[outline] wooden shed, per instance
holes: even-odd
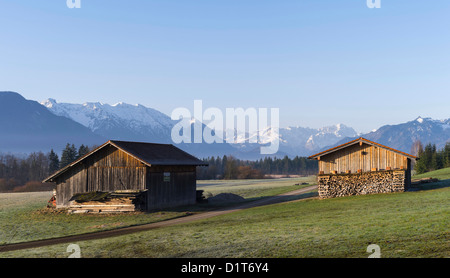
[[[57,186],[56,191],[56,202],[57,208],[68,208],[76,194],[93,192],[128,193],[144,193],[144,210],[151,210],[196,203],[196,166],[208,166],[204,162],[172,145],[135,142],[115,141],[111,140],[50,176],[43,182],[55,182]]]
[[[411,173],[412,163],[417,157],[389,147],[373,142],[362,137],[319,153],[308,157],[319,161],[319,173],[318,177],[319,193],[320,197],[325,198],[341,196],[376,193],[397,192],[406,190],[411,185]]]

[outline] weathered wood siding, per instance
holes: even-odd
[[[154,166],[148,168],[147,175],[147,208],[148,210],[159,209],[183,205],[195,204],[196,200],[196,166]],[[170,173],[170,178],[165,180],[164,173]]]
[[[407,157],[389,150],[375,146],[366,144],[361,145],[357,144],[346,148],[320,157],[319,164],[319,172],[325,174],[330,174],[334,171],[339,174],[348,172],[355,173],[359,170],[363,172],[369,172],[373,169],[382,170],[386,170],[389,166],[392,170],[397,169],[407,169],[410,164]]]
[[[196,203],[196,166],[155,166],[149,167],[127,153],[112,146],[109,146],[91,155],[78,163],[61,175],[55,180],[57,184],[57,207],[67,207],[72,196],[79,193],[99,191],[106,192],[111,192],[121,190],[131,190],[140,191],[147,190],[147,209],[150,210],[192,204]],[[170,177],[165,177],[164,173],[170,173]]]
[[[57,207],[62,207],[67,206],[70,200],[74,194],[79,193],[86,192],[87,171],[84,165],[77,165],[66,172],[64,176],[56,181],[57,187],[56,199],[57,201]]]
[[[62,175],[57,180],[57,206],[68,206],[70,198],[75,194],[80,193],[97,191],[110,192],[120,190],[144,190],[146,183],[146,172],[147,166],[133,157],[122,151],[110,146],[94,154],[77,164]]]

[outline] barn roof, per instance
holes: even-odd
[[[139,142],[134,142],[111,140],[104,144],[58,171],[43,181],[44,182],[51,182],[53,179],[62,174],[91,155],[103,149],[107,146],[112,146],[123,151],[148,166],[156,165],[169,166],[208,166],[208,164],[182,150],[170,144],[162,144]]]
[[[318,153],[307,158],[312,159],[319,159],[320,157],[340,150],[351,146],[356,144],[360,144],[364,143],[370,145],[371,145],[385,149],[399,154],[413,159],[417,159],[417,157],[407,153],[391,148],[386,146],[366,139],[362,137],[359,138],[346,143]]]
[[[131,142],[111,140],[111,144],[116,147],[124,151],[140,160],[145,164],[149,166],[154,165],[180,165],[203,166],[208,166],[208,164],[204,162],[182,150],[170,144],[157,144],[153,143]]]

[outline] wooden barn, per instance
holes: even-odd
[[[415,156],[405,153],[363,138],[357,139],[330,149],[311,156],[308,158],[318,160],[319,166],[318,184],[319,190],[319,197],[324,198],[375,193],[404,192],[411,184],[411,174],[412,162],[417,159]]]
[[[67,208],[71,207],[99,212],[116,210],[121,211],[140,209],[145,210],[152,210],[196,203],[196,166],[208,166],[204,162],[172,145],[134,142],[116,141],[111,140],[50,176],[43,182],[56,182],[56,208]],[[135,203],[136,199],[140,199],[139,206],[129,207]],[[112,198],[116,202],[111,202]]]

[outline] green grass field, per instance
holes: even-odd
[[[232,258],[349,257],[368,257],[367,248],[370,244],[380,245],[381,257],[385,258],[408,257],[450,257],[450,205],[450,187],[445,186],[437,189],[400,193],[355,196],[323,200],[313,199],[254,208],[195,222],[108,239],[80,242],[73,242],[81,246],[81,257],[199,257]],[[66,257],[70,255],[66,251],[67,245],[56,245],[50,247],[4,253],[0,253],[0,257]]]
[[[155,222],[183,216],[193,213],[212,209],[216,206],[203,205],[184,207],[152,213],[140,213],[109,215],[87,215],[56,213],[45,209],[47,202],[51,196],[52,192],[39,192],[37,193],[6,193],[0,194],[0,244],[22,242],[57,237],[87,233]],[[295,184],[307,181],[314,182],[314,178],[296,178],[294,179],[266,180],[216,181],[199,182],[199,189],[206,188],[211,195],[215,195],[224,192],[239,194],[249,200],[279,194],[301,188]]]
[[[443,169],[442,169],[426,173],[418,175],[413,176],[413,179],[430,178],[428,177],[436,178],[441,180],[445,180],[450,179],[450,168],[445,168]]]
[[[450,186],[450,168],[446,168],[438,170],[422,174],[413,176],[412,179],[434,178],[439,179],[439,182],[428,184],[427,183],[417,186],[416,187],[420,189],[429,189],[446,187]]]
[[[316,184],[316,176],[308,176],[310,177],[292,178],[270,179],[244,180],[225,180],[203,181],[197,181],[197,188],[204,191],[204,196],[213,196],[224,192],[236,194],[250,200],[255,198],[259,198],[268,196],[272,196],[295,190],[300,188],[299,185],[303,187]]]

